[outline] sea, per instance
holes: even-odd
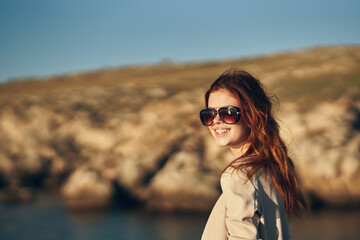
[[[78,212],[70,211],[65,208],[60,197],[55,194],[43,194],[30,203],[8,204],[0,203],[0,240],[199,240],[209,213],[169,213],[151,212],[140,209],[127,209],[116,207],[107,210]],[[301,220],[297,218],[293,218],[290,223],[291,240],[360,240],[360,209],[349,209],[345,210],[324,208],[312,212]]]

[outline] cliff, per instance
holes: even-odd
[[[341,47],[322,47],[244,59],[214,62],[183,64],[172,63],[148,66],[138,66],[110,69],[39,79],[26,79],[0,85],[0,196],[3,201],[27,200],[32,198],[31,190],[35,188],[59,188],[67,206],[76,209],[83,208],[106,207],[114,200],[127,207],[143,203],[150,209],[200,211],[209,211],[219,194],[219,174],[233,157],[227,149],[217,147],[206,128],[199,123],[198,112],[203,106],[203,95],[208,86],[226,69],[236,66],[244,69],[261,79],[269,93],[277,94],[281,104],[275,108],[275,113],[281,123],[282,134],[289,146],[290,152],[302,181],[303,190],[314,204],[320,202],[341,206],[359,206],[360,199],[360,46],[355,46]]]

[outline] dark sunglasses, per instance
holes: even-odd
[[[224,123],[229,124],[233,124],[237,123],[240,119],[240,109],[236,107],[230,106],[226,107],[222,107],[217,110],[216,110],[212,108],[208,108],[201,110],[199,116],[201,121],[203,125],[208,126],[210,126],[213,122],[218,113],[220,118]]]

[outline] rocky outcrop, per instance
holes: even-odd
[[[130,68],[119,75],[120,80],[106,80],[115,70],[87,76],[90,82],[82,83],[81,76],[71,76],[72,81],[65,79],[49,80],[45,82],[33,82],[34,86],[27,82],[23,83],[27,90],[9,91],[16,85],[0,86],[0,150],[0,188],[2,199],[13,201],[29,196],[32,188],[60,188],[66,206],[72,209],[103,208],[111,205],[113,201],[124,202],[135,201],[145,204],[149,209],[175,211],[179,210],[194,211],[206,211],[211,209],[219,194],[219,174],[233,157],[227,149],[217,147],[207,129],[201,125],[197,115],[203,104],[203,94],[209,83],[228,66],[229,62],[222,65],[166,66],[165,70],[160,67],[153,67],[156,71],[140,67],[132,73]],[[324,61],[309,64],[309,55],[318,53],[318,49],[283,55],[242,61],[243,69],[258,69],[260,77],[270,90],[278,91],[281,102],[277,115],[281,120],[282,134],[288,143],[305,191],[330,204],[345,205],[358,205],[360,201],[360,98],[358,89],[360,72],[354,67],[360,62],[360,48],[340,50],[336,48],[322,54]],[[332,73],[335,77],[330,79],[334,85],[328,84],[319,90],[319,84],[325,84],[321,77]],[[222,69],[209,79],[207,75],[214,69]],[[321,79],[312,83],[306,79],[312,76]],[[343,81],[340,90],[334,89],[339,81]],[[206,76],[206,84],[200,84],[201,79]],[[331,67],[334,62],[338,64],[333,72]],[[301,86],[296,92],[291,86]],[[335,61],[327,55],[340,58]],[[304,91],[310,86],[310,92]]]
[[[303,186],[306,190],[326,202],[337,205],[358,205],[360,198],[360,113],[360,91],[357,98],[349,99],[344,97],[334,102],[325,102],[313,106],[307,111],[300,110],[298,105],[294,104],[285,104],[283,107],[284,122],[289,123],[283,125],[285,137],[289,140],[286,142],[292,142],[290,146],[290,150],[296,161],[296,165],[299,173],[302,178]]]
[[[65,199],[65,203],[69,208],[78,210],[92,208],[104,208],[108,207],[111,203],[111,198],[114,192],[112,183],[110,180],[103,177],[97,172],[92,170],[85,167],[80,167],[73,172],[65,183],[62,188],[62,194]]]

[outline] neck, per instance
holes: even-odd
[[[249,143],[245,143],[238,147],[230,147],[231,151],[235,156],[237,158],[241,157],[248,149],[249,147]]]

